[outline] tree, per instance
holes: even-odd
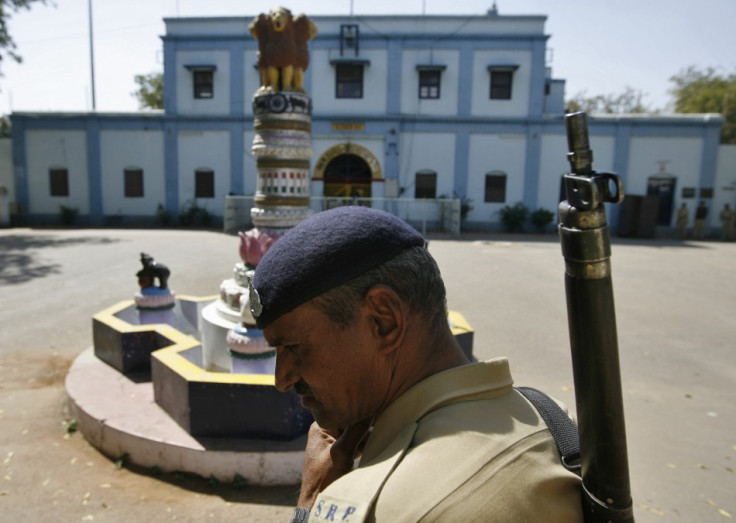
[[[690,66],[669,79],[675,85],[670,91],[675,99],[675,111],[681,113],[718,113],[722,115],[724,120],[721,136],[721,143],[730,144],[736,144],[736,72],[726,76],[717,75],[715,69],[710,67],[702,71],[694,66]]]
[[[140,109],[163,109],[163,73],[152,73],[145,75],[135,75],[134,80],[138,87],[138,89],[132,93],[138,100]]]
[[[8,30],[7,22],[10,17],[10,12],[16,12],[22,9],[30,9],[32,2],[38,2],[45,3],[45,0],[0,0],[0,62],[7,56],[19,63],[22,61],[22,57],[16,51],[17,47],[13,39]]]
[[[613,94],[598,95],[591,97],[587,97],[585,91],[579,93],[567,102],[567,109],[571,112],[584,111],[588,113],[601,113],[612,114],[635,113],[643,113],[656,112],[643,102],[646,94],[629,86],[627,86],[622,94]]]
[[[6,116],[2,116],[0,119],[0,138],[10,138],[12,135],[12,128],[10,119]]]

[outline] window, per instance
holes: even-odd
[[[336,64],[336,98],[363,98],[363,64]]]
[[[65,168],[49,168],[50,192],[50,196],[69,196],[69,189],[68,170]]]
[[[214,198],[214,171],[210,169],[200,168],[195,171],[195,198]]]
[[[491,78],[490,99],[501,99],[506,100],[511,99],[512,85],[512,71],[504,71],[496,70],[491,72]]]
[[[143,170],[138,168],[128,168],[124,170],[124,193],[125,197],[144,197]]]
[[[507,177],[506,174],[499,172],[494,172],[486,174],[485,185],[485,196],[484,201],[490,203],[502,203],[506,201],[506,181]]]
[[[683,187],[682,190],[681,195],[682,199],[695,198],[696,193],[696,189],[693,187]]]
[[[441,71],[436,69],[434,70],[419,70],[419,99],[440,99],[440,85]]]
[[[424,64],[422,65],[417,65],[416,67],[419,74],[419,90],[418,94],[420,99],[440,99],[440,92],[441,76],[446,67],[445,65],[437,64]]]
[[[499,100],[509,100],[512,98],[513,76],[519,65],[510,64],[489,65],[488,67],[490,74],[490,99]]]
[[[193,71],[194,98],[200,99],[207,98],[213,98],[214,94],[214,87],[213,78],[214,74],[212,69],[206,70],[202,69]]]
[[[436,198],[436,191],[437,173],[429,170],[421,170],[416,173],[415,182],[415,198],[419,199],[422,198],[427,198],[432,199]]]
[[[194,99],[210,99],[214,97],[214,72],[216,69],[216,65],[212,64],[192,64],[183,66],[187,69],[192,72],[193,86]]]

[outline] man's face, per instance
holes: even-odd
[[[311,411],[315,419],[322,428],[332,431],[336,431],[358,421],[375,415],[377,409],[386,394],[388,373],[379,371],[383,367],[372,340],[369,317],[360,306],[354,322],[343,330],[318,308],[309,302],[276,319],[264,329],[265,339],[277,350],[276,386],[282,393],[294,387],[301,399],[303,406]]]

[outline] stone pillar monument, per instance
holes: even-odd
[[[304,14],[293,17],[288,9],[276,7],[267,14],[260,14],[250,25],[250,33],[259,41],[258,64],[262,82],[252,101],[255,133],[252,149],[257,165],[258,176],[255,206],[251,211],[252,222],[261,233],[276,237],[311,214],[309,206],[310,160],[312,155],[311,136],[311,98],[303,89],[303,76],[310,60],[306,42],[317,34],[317,28]]]
[[[265,252],[283,233],[310,215],[310,160],[312,156],[311,133],[311,99],[303,87],[303,76],[310,60],[306,42],[317,34],[317,27],[304,15],[293,16],[288,9],[278,7],[255,18],[249,26],[251,35],[259,41],[258,66],[261,76],[261,85],[252,98],[255,134],[252,149],[258,173],[257,188],[251,215],[254,229],[239,233],[241,241],[240,251],[241,263],[236,264],[233,278],[223,281],[220,288],[220,299],[205,308],[202,313],[202,349],[204,367],[209,370],[229,370],[236,373],[273,374],[275,364],[275,352],[265,342],[261,331],[256,328],[247,299],[250,276]]]

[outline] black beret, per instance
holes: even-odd
[[[345,206],[317,213],[296,225],[275,242],[262,258],[255,271],[251,284],[251,308],[258,328],[262,329],[282,315],[313,298],[356,277],[396,256],[406,248],[425,245],[425,240],[417,231],[401,219],[387,212],[360,206]]]

